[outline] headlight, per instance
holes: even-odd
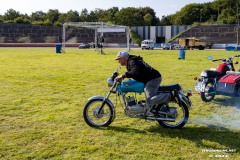
[[[201,76],[203,77],[207,77],[208,76],[206,71],[205,70],[201,72]]]
[[[108,78],[107,81],[109,87],[113,87],[112,86],[114,82],[115,81],[111,78]]]

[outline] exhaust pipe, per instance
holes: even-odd
[[[175,122],[176,118],[165,118],[157,117],[153,117],[147,116],[146,119],[151,120],[157,120],[166,121]]]

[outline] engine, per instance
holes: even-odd
[[[127,112],[128,116],[132,116],[131,117],[140,115],[144,114],[144,106],[145,105],[136,103],[136,101],[134,97],[130,97],[130,96],[126,98],[127,103],[126,114]]]

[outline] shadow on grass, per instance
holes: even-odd
[[[235,107],[239,109],[240,109],[240,98],[238,97],[226,97],[222,98],[215,98],[212,102],[220,106],[226,106]]]
[[[240,132],[238,131],[232,131],[228,129],[222,127],[221,129],[214,129],[218,126],[211,126],[211,128],[205,127],[192,127],[187,128],[187,127],[180,130],[164,129],[161,130],[161,131],[157,128],[152,127],[147,131],[151,132],[155,132],[153,133],[164,135],[164,137],[176,138],[177,137],[183,139],[189,140],[195,143],[198,147],[207,149],[212,148],[211,144],[210,147],[206,141],[210,143],[217,143],[226,147],[227,148],[213,148],[216,149],[235,149],[239,154],[239,149],[240,143],[239,138],[240,140]],[[216,146],[218,145],[213,145]]]
[[[144,134],[154,133],[155,135],[159,135],[162,137],[178,138],[188,140],[193,142],[199,147],[204,149],[208,149],[212,148],[212,144],[213,143],[217,143],[221,145],[227,147],[225,148],[213,148],[214,149],[222,149],[235,150],[234,153],[240,153],[239,147],[240,145],[240,132],[238,131],[232,131],[223,127],[221,130],[212,128],[202,127],[186,127],[182,129],[167,129],[159,127],[153,126],[148,129],[144,130],[142,130],[134,128],[125,127],[113,126],[109,126],[109,127],[102,129],[105,130],[111,130],[119,132],[129,133]],[[213,145],[216,146],[218,145]]]

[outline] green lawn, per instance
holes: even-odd
[[[202,102],[199,95],[194,90],[195,82],[193,78],[200,75],[202,70],[216,67],[218,62],[214,63],[206,59],[210,55],[216,58],[226,58],[240,52],[229,52],[221,50],[186,51],[186,60],[178,60],[178,51],[146,50],[132,49],[131,54],[140,55],[151,65],[160,71],[163,77],[163,84],[180,83],[185,90],[189,89],[193,91],[192,101],[193,105],[188,123],[180,130],[165,129],[160,127],[157,122],[130,118],[125,116],[118,101],[116,108],[117,115],[114,122],[109,127],[97,129],[89,127],[84,121],[82,115],[83,107],[90,96],[101,95],[105,96],[108,90],[106,80],[119,66],[114,59],[119,49],[104,49],[105,55],[99,54],[92,49],[80,50],[76,48],[67,48],[65,54],[55,54],[55,48],[0,48],[0,66],[1,70],[0,79],[0,159],[18,160],[27,159],[110,159],[125,159],[130,160],[140,159],[144,160],[155,159],[203,159],[238,159],[240,155],[240,98],[218,96],[210,103]],[[111,96],[111,100],[115,104],[115,96]],[[122,73],[126,70],[123,66],[119,72]]]

